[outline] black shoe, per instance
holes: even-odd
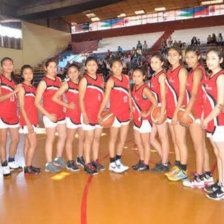
[[[217,182],[213,184],[210,186],[204,188],[204,191],[209,194],[210,194],[216,191],[220,188],[221,185],[219,181],[217,181]]]
[[[28,167],[24,167],[24,174],[27,175],[37,175],[41,172],[36,171],[30,166]]]
[[[145,171],[149,171],[150,170],[149,165],[146,165],[144,164],[137,170],[142,172]]]
[[[156,165],[151,171],[155,173],[164,172],[169,172],[169,166],[167,165],[165,165],[161,163],[162,164],[158,165],[156,163]]]
[[[140,161],[136,164],[132,166],[132,169],[135,170],[139,170],[140,168],[140,167],[144,166],[144,164],[142,160],[138,160]]]
[[[102,164],[101,165],[97,159],[96,161],[92,161],[91,164],[97,169],[95,170],[100,170],[101,171],[105,170],[104,166]]]
[[[67,167],[66,168],[71,171],[73,172],[77,172],[80,171],[80,170],[74,161],[75,160],[69,160],[67,163]]]
[[[80,157],[77,157],[76,162],[77,165],[82,167],[83,169],[85,166],[85,161],[83,157],[84,156]]]
[[[90,163],[89,163],[85,165],[84,169],[88,174],[93,175],[97,175],[98,173],[94,166]]]
[[[206,195],[209,199],[216,200],[220,200],[224,198],[224,191],[223,187],[220,187],[215,191]]]
[[[31,165],[31,168],[36,172],[40,173],[41,172],[41,168],[35,167]]]

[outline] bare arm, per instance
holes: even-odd
[[[165,82],[166,76],[164,73],[160,75],[159,80],[160,85],[161,101],[161,114],[164,114],[166,109],[166,86]]]
[[[73,104],[69,104],[65,102],[62,99],[61,101],[61,97],[68,89],[68,85],[66,81],[65,83],[63,83],[61,87],[57,90],[55,94],[53,95],[52,100],[62,106],[70,109],[74,109],[75,107],[76,106],[72,103]]]
[[[100,106],[99,112],[98,115],[98,119],[100,122],[101,118],[101,114],[102,112],[105,108],[109,98],[110,94],[111,91],[114,85],[114,81],[111,79],[110,78],[106,84],[106,87],[103,100]]]
[[[186,91],[186,86],[187,76],[187,72],[185,68],[182,68],[179,73],[179,83],[180,87],[179,88],[179,95],[177,104],[173,117],[174,124],[177,120],[177,113],[183,102],[185,97]]]
[[[152,105],[148,111],[147,112],[143,112],[142,115],[144,117],[150,116],[149,115],[153,109],[157,106],[157,102],[156,99],[152,93],[148,88],[144,88],[143,93],[144,96],[148,98],[147,99],[152,103]]]
[[[85,94],[87,85],[87,81],[85,77],[83,77],[80,82],[79,85],[79,103],[82,115],[83,115],[83,119],[85,124],[88,124],[89,123],[87,115],[85,110],[84,101]]]
[[[31,132],[32,134],[33,130],[32,126],[29,120],[26,112],[24,107],[25,105],[24,99],[25,93],[25,92],[24,88],[20,88],[20,91],[18,92],[19,108],[22,115],[28,128],[30,134]]]
[[[193,82],[193,86],[191,94],[191,97],[188,104],[186,109],[186,113],[190,113],[192,109],[197,98],[197,96],[199,88],[202,78],[203,74],[201,70],[199,69],[197,69],[194,73]]]

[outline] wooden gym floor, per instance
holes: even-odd
[[[176,183],[170,182],[161,174],[145,173],[135,172],[131,170],[123,174],[118,174],[110,173],[107,169],[98,175],[93,177],[88,175],[82,170],[77,173],[70,173],[65,170],[57,175],[43,172],[38,176],[33,176],[25,177],[23,172],[13,173],[11,177],[7,178],[0,177],[0,224],[99,224],[160,224],[164,223],[169,224],[207,224],[211,223],[220,224],[224,224],[224,200],[218,202],[207,199],[202,191],[197,189],[190,189],[183,187],[181,183]],[[132,128],[129,128],[129,133],[123,156],[123,162],[130,166],[138,161],[137,152],[132,150],[133,142]],[[38,135],[38,147],[36,153],[34,164],[44,168],[45,161],[44,154],[44,148],[45,134]],[[109,136],[108,130],[105,130],[100,144],[102,164],[108,167],[108,154],[107,147]],[[189,168],[190,172],[194,172],[194,154],[191,142],[188,135],[189,157]],[[23,141],[23,137],[21,136],[17,158],[21,164],[24,164],[22,153]],[[159,162],[159,158],[154,150],[152,150],[152,162]],[[211,167],[215,161],[210,144],[208,144],[211,156]],[[171,148],[170,157],[172,163],[174,160],[173,148]]]

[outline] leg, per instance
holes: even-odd
[[[138,148],[139,152],[140,160],[143,161],[144,161],[144,149],[142,143],[141,137],[139,131],[135,130],[134,131],[134,136],[135,142]]]
[[[116,143],[119,130],[119,128],[111,127],[110,129],[110,133],[109,146],[109,150],[110,158],[114,158],[116,156],[115,149],[115,145]]]
[[[58,124],[56,128],[56,129],[58,133],[57,151],[57,155],[55,156],[59,157],[62,157],[63,152],[66,138],[66,125],[64,124]]]
[[[65,145],[66,151],[66,153],[68,160],[72,160],[72,156],[74,136],[76,132],[76,129],[73,129],[67,128],[67,136]]]
[[[162,123],[164,124],[158,125],[157,126],[158,132],[160,140],[162,147],[162,162],[163,164],[167,164],[168,162],[169,153],[170,147],[168,135],[168,127],[166,122]]]
[[[93,161],[95,161],[99,159],[99,147],[101,134],[103,129],[102,128],[98,128],[94,130],[94,136],[92,148],[93,155],[92,159],[93,157]]]
[[[27,134],[27,136],[26,136],[29,142],[29,148],[26,154],[26,166],[31,166],[32,164],[33,158],[35,151],[37,143],[36,134],[37,133],[30,133],[32,134]]]
[[[24,148],[24,155],[25,161],[26,163],[26,158],[28,150],[30,146],[29,145],[29,141],[26,133],[25,137]]]
[[[210,170],[210,163],[208,149],[206,145],[205,136],[205,132],[203,129],[203,145],[204,151],[203,149],[204,155],[203,170],[205,172],[209,172]]]
[[[84,146],[84,132],[82,128],[79,128],[78,133],[79,137],[78,144],[78,157],[82,157],[83,156],[83,152],[84,148],[83,150]]]
[[[85,163],[87,164],[91,162],[91,149],[94,137],[94,130],[85,130],[84,133],[85,133],[84,148]]]
[[[5,162],[7,160],[6,157],[6,151],[7,135],[7,129],[0,129],[0,153],[1,163]]]
[[[9,157],[14,158],[17,150],[17,146],[19,142],[19,135],[18,128],[9,128],[10,138],[9,153]]]
[[[221,164],[219,170],[219,174],[220,180],[223,186],[224,184],[224,142],[215,142],[215,145],[218,151],[219,159]]]
[[[171,137],[173,142],[175,153],[176,161],[180,161],[180,152],[176,142],[176,139],[174,130],[174,126],[170,124],[169,123],[169,128],[171,135]]]
[[[191,123],[189,130],[190,130],[190,134],[193,142],[194,148],[196,155],[196,172],[200,175],[204,174],[203,173],[203,167],[204,155],[203,138],[203,131],[200,125],[201,124],[194,123],[192,125]]]
[[[158,129],[157,130],[157,125],[153,123],[152,131],[150,137],[150,142],[152,146],[156,149],[160,157],[161,159],[162,157],[162,152],[161,145],[157,139],[156,138],[157,133]]]
[[[179,149],[180,153],[180,160],[182,165],[186,165],[187,164],[188,152],[186,144],[186,128],[178,124],[174,126],[175,140],[176,138],[177,145]]]
[[[56,128],[46,128],[46,136],[47,134],[45,144],[45,150],[46,158],[47,162],[52,162],[52,159],[53,145],[55,137]]]
[[[119,138],[120,136],[117,146],[117,155],[121,156],[123,151],[124,146],[127,136],[129,125],[124,125],[122,126],[121,126],[120,130],[120,134]]]
[[[141,135],[140,133],[142,144],[143,144],[144,156],[144,163],[145,165],[149,165],[150,155],[150,133],[142,133]]]

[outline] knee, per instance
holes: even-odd
[[[11,144],[17,145],[19,142],[19,136],[14,136],[11,140]]]

